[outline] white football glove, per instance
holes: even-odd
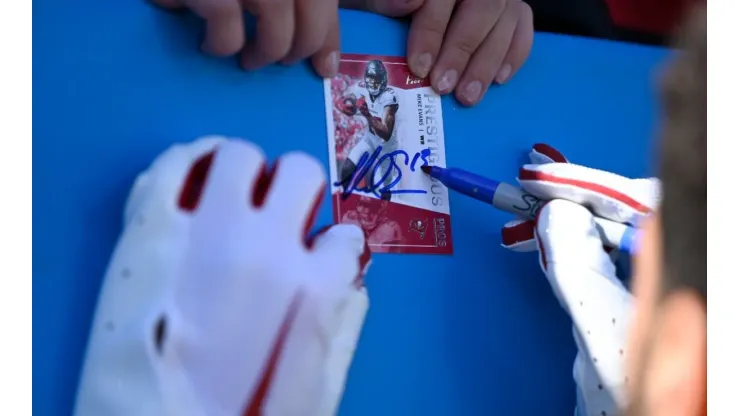
[[[520,172],[519,182],[524,190],[548,202],[541,208],[537,219],[533,221],[518,220],[508,223],[502,231],[503,244],[518,251],[539,250],[540,265],[561,305],[572,318],[574,335],[579,352],[574,365],[574,378],[577,384],[578,414],[591,416],[616,415],[625,403],[625,347],[633,306],[632,296],[616,275],[616,269],[595,225],[594,215],[635,226],[656,208],[660,199],[660,182],[656,179],[631,179],[610,173],[568,163],[558,151],[546,145],[536,145],[529,157],[534,164],[524,166]]]
[[[325,171],[318,161],[302,153],[286,154],[268,171],[262,150],[250,142],[211,137],[168,149],[136,181],[125,210],[125,228],[112,257],[98,301],[76,404],[76,416],[322,416],[335,414],[344,388],[345,379],[369,302],[361,279],[371,259],[361,229],[351,225],[337,225],[324,230],[313,239],[306,237],[325,191]]]

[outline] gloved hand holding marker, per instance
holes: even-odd
[[[521,168],[518,180],[522,188],[499,182],[461,169],[432,166],[420,167],[423,171],[452,190],[469,196],[526,219],[535,219],[540,209],[546,201],[553,199],[564,199],[586,206],[594,212],[596,226],[605,245],[625,251],[633,251],[637,234],[635,226],[640,219],[650,213],[655,202],[652,197],[655,193],[654,182],[648,179],[629,179],[621,176],[568,163],[554,162],[550,163],[525,165]],[[641,202],[618,190],[635,183],[647,185],[645,201]],[[545,146],[551,151],[555,150],[545,145],[536,145],[532,152],[538,152],[538,146]]]

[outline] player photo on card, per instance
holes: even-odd
[[[420,79],[411,74],[404,58],[343,54],[338,75],[325,81],[325,98],[328,133],[332,195],[335,223],[355,223],[363,228],[372,252],[452,254],[452,243],[448,191],[442,184],[424,174],[419,167],[426,165],[446,167],[442,116],[440,96],[430,87],[428,79]]]

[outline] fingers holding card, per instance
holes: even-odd
[[[333,208],[335,223],[353,223],[362,227],[372,252],[452,254],[452,241],[448,192],[444,186],[421,172],[420,167],[426,165],[446,166],[442,115],[440,97],[430,86],[428,79],[420,79],[411,74],[405,58],[343,54],[340,63],[338,76],[325,80],[325,96]]]

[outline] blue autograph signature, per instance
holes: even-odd
[[[416,153],[412,159],[408,153],[402,150],[393,151],[380,156],[383,147],[379,145],[371,155],[365,152],[357,163],[354,173],[347,178],[334,183],[334,186],[343,186],[342,198],[345,199],[354,191],[373,194],[380,198],[382,194],[426,194],[427,190],[413,189],[391,189],[401,181],[403,171],[396,161],[397,156],[403,156],[403,165],[408,166],[412,173],[416,171],[417,163],[422,160],[421,166],[427,166],[431,152],[428,148]],[[367,183],[362,187],[357,187],[362,178],[367,178],[369,173],[373,179],[373,183]],[[376,180],[378,171],[387,160],[387,170]],[[385,182],[392,178],[390,182],[383,186]]]

